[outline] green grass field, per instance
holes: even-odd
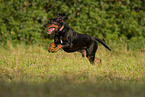
[[[8,43],[7,46],[0,47],[0,97],[107,97],[145,97],[145,52],[138,50],[134,51],[123,46],[121,44],[111,45],[112,51],[111,53],[100,44],[96,56],[102,60],[102,65],[96,65],[98,64],[91,65],[87,58],[82,58],[80,53],[77,52],[73,53],[67,53],[61,50],[56,53],[47,53],[47,46],[39,45],[38,44],[34,45],[30,45],[18,44],[14,46],[10,43]]]

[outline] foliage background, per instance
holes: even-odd
[[[96,97],[96,95],[100,97],[106,97],[106,95],[109,97],[145,97],[145,50],[145,0],[0,0],[0,97],[68,97]],[[48,19],[57,15],[60,12],[64,12],[67,14],[67,18],[64,20],[74,29],[80,33],[85,33],[104,40],[109,46],[112,50],[112,52],[108,52],[104,47],[100,45],[96,55],[98,58],[102,59],[102,65],[90,65],[87,58],[80,57],[80,53],[65,53],[61,50],[56,53],[51,53],[47,52],[47,43],[52,41],[46,33],[45,29],[43,25],[46,24]],[[26,45],[31,44],[33,45]]]
[[[48,19],[52,17],[57,16],[57,14],[61,12],[65,12],[67,16],[65,20],[70,26],[78,32],[81,33],[85,33],[91,35],[95,37],[98,37],[107,41],[110,40],[116,41],[118,40],[129,41],[127,40],[132,41],[132,45],[136,42],[141,44],[137,47],[141,47],[145,40],[145,0],[0,0],[0,42],[5,42],[8,40],[16,40],[24,41],[28,43],[33,43],[42,42],[42,40],[44,40],[48,39],[45,29],[42,25],[46,24]]]

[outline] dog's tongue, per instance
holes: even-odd
[[[52,34],[55,29],[56,28],[51,28],[49,29],[48,29],[47,33],[50,34]]]

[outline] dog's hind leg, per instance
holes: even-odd
[[[86,56],[92,65],[93,63],[94,65],[95,55],[95,50],[94,52],[91,50],[86,50]]]
[[[100,59],[96,57],[95,56],[95,60],[94,61],[99,65],[101,65],[101,59]]]
[[[89,60],[91,64],[94,64],[94,60],[96,62],[97,61],[98,64],[100,62],[96,60],[98,59],[97,57],[96,59],[95,54],[97,50],[98,46],[96,41],[92,41],[89,48],[86,49],[86,51],[87,55],[86,55]]]
[[[88,55],[87,57],[91,64],[94,64],[94,58],[95,60],[94,56],[90,56]]]
[[[81,50],[79,51],[82,55],[82,57],[86,57],[86,50]]]

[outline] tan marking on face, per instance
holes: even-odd
[[[53,24],[48,24],[47,27],[50,28],[56,28],[57,31],[58,28],[59,27]]]

